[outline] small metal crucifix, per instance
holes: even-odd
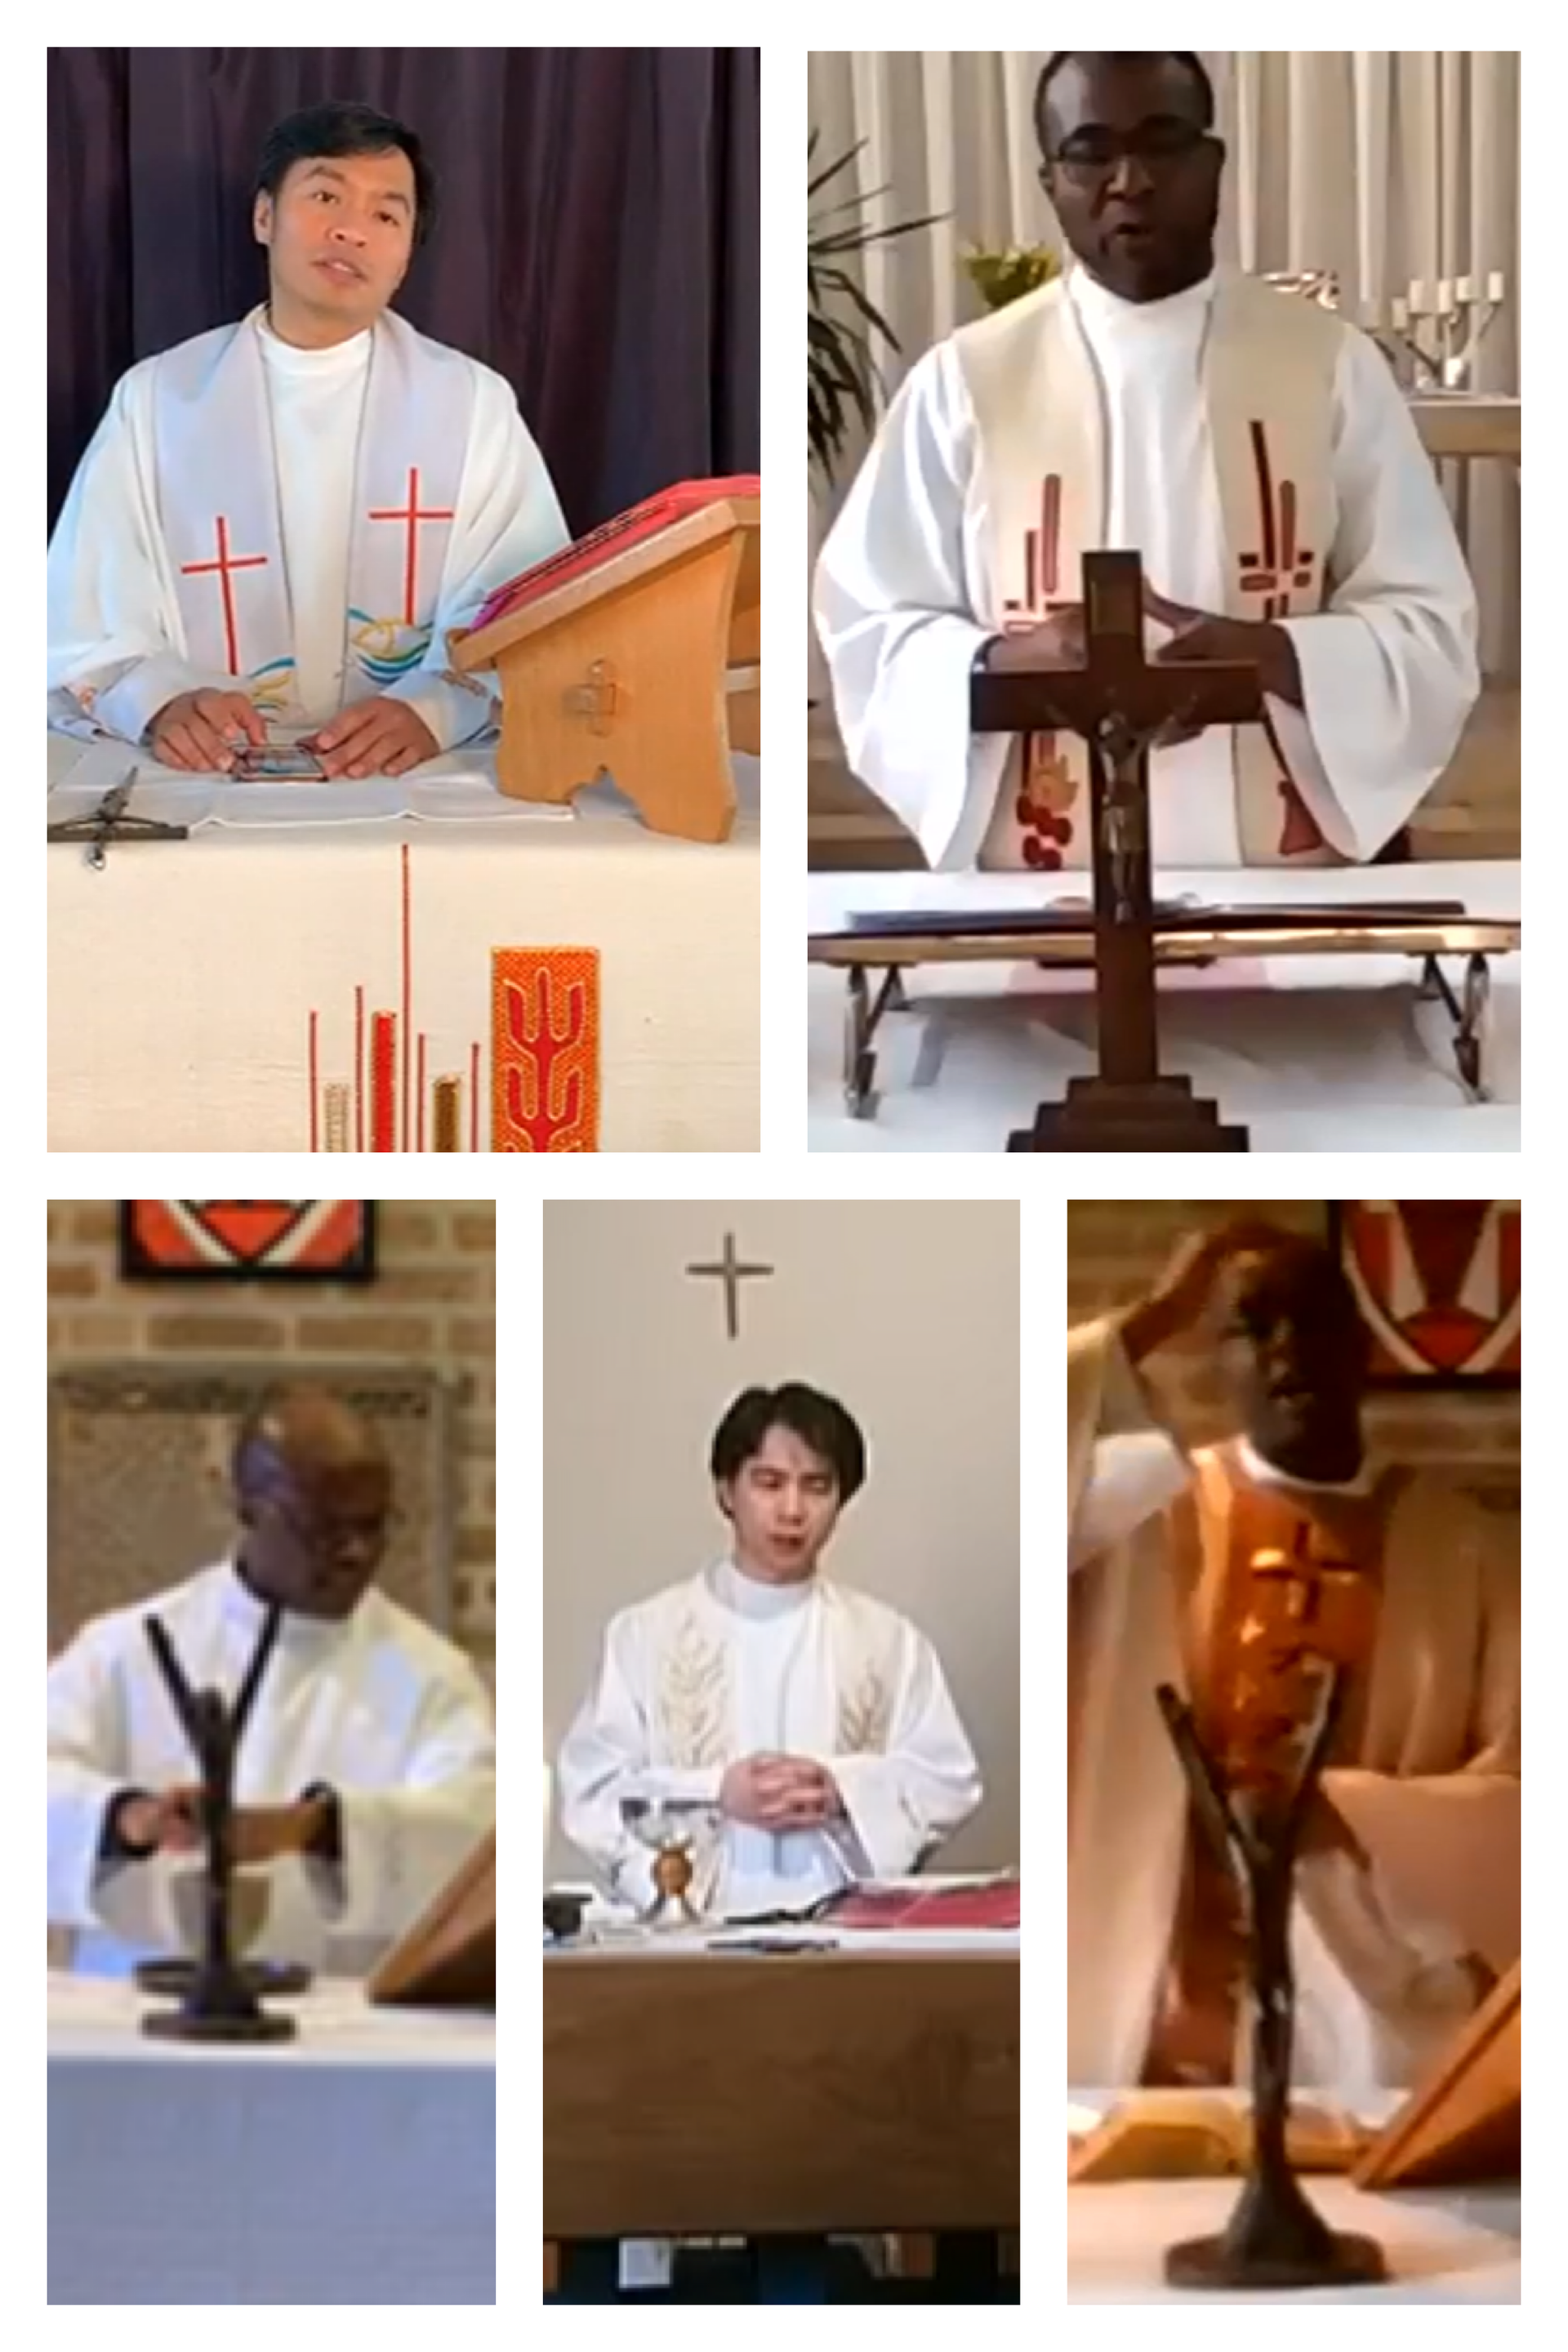
[[[733,1233],[725,1232],[722,1255],[719,1261],[689,1265],[685,1270],[689,1276],[718,1279],[723,1283],[728,1337],[732,1341],[739,1338],[740,1286],[747,1278],[771,1276],[775,1270],[771,1265],[742,1260],[738,1257]]]
[[[140,775],[134,766],[122,781],[107,792],[93,811],[47,824],[47,841],[58,843],[80,842],[88,846],[87,864],[95,870],[104,870],[110,844],[161,839],[187,839],[188,826],[128,814],[128,804]]]

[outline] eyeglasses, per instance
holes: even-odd
[[[1053,166],[1079,184],[1093,184],[1109,176],[1123,158],[1137,160],[1152,174],[1171,172],[1196,154],[1199,150],[1215,143],[1211,133],[1189,122],[1173,119],[1149,122],[1124,135],[1094,128],[1070,136],[1063,149],[1048,160],[1040,175],[1044,183]]]
[[[402,1515],[395,1505],[384,1514],[354,1519],[327,1518],[293,1497],[279,1492],[270,1497],[274,1509],[300,1545],[318,1558],[331,1559],[361,1542],[380,1549],[402,1524]]]

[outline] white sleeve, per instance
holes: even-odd
[[[110,1676],[100,1644],[90,1632],[79,1637],[49,1668],[47,1678],[47,1921],[53,1927],[89,1928],[100,1923],[99,1896],[103,1877],[99,1860],[108,1804],[126,1784],[113,1747],[115,1708]]]
[[[137,426],[147,383],[141,368],[122,378],[74,478],[47,550],[48,717],[51,726],[79,735],[104,734],[140,743],[152,719],[176,694],[205,688],[232,689],[237,682],[225,673],[199,671],[187,661],[174,619],[153,485]]]
[[[431,1684],[398,1785],[373,1790],[333,1785],[340,1805],[342,1852],[337,1864],[307,1862],[306,1878],[322,1918],[344,1938],[392,1939],[410,1927],[494,1829],[496,1817],[495,1738],[490,1697],[477,1671],[457,1661]]]
[[[1347,327],[1336,380],[1333,470],[1340,524],[1329,564],[1330,599],[1324,613],[1284,621],[1296,647],[1303,692],[1302,710],[1270,698],[1269,709],[1284,755],[1311,814],[1332,846],[1347,858],[1368,860],[1399,830],[1447,768],[1479,689],[1475,592],[1433,467],[1388,362],[1369,338]]]
[[[594,1688],[580,1709],[562,1746],[557,1769],[562,1828],[567,1838],[588,1860],[611,1892],[625,1900],[646,1901],[651,1891],[652,1855],[625,1830],[619,1811],[623,1797],[632,1795],[669,1798],[717,1805],[723,1776],[722,1767],[690,1769],[652,1766],[650,1728],[642,1693],[646,1685],[641,1625],[634,1612],[616,1620],[609,1629]]]
[[[972,736],[968,709],[973,662],[992,632],[976,619],[968,592],[963,541],[964,494],[974,466],[973,418],[957,360],[945,344],[923,355],[899,391],[819,557],[815,586],[815,622],[831,674],[836,711],[850,766],[914,834],[933,868],[972,865],[992,812],[1011,743],[1006,736]]]
[[[479,369],[469,444],[429,648],[423,662],[382,691],[414,705],[443,751],[463,742],[490,726],[497,682],[491,675],[454,672],[447,647],[447,632],[469,625],[489,595],[569,542],[569,534],[547,467],[519,413],[510,385],[490,369]]]
[[[910,1874],[977,1810],[984,1794],[983,1780],[933,1646],[913,1626],[905,1626],[900,1699],[884,1754],[834,1757],[828,1763],[843,1797],[847,1821],[872,1876],[884,1878]]]
[[[1076,1568],[1126,1539],[1172,1503],[1188,1486],[1192,1475],[1190,1461],[1166,1432],[1152,1429],[1101,1437],[1094,1443],[1087,1482],[1070,1527],[1068,1568]]]

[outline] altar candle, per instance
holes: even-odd
[[[1489,274],[1487,281],[1487,298],[1490,302],[1500,303],[1505,298],[1505,277],[1502,271],[1493,271]]]
[[[1413,280],[1410,285],[1408,298],[1409,311],[1412,316],[1421,316],[1427,311],[1427,289],[1426,281]]]
[[[1394,331],[1402,333],[1407,330],[1409,316],[1409,305],[1404,298],[1394,298],[1391,304],[1391,321]]]
[[[1452,310],[1453,282],[1447,278],[1442,278],[1437,283],[1437,293],[1436,310],[1439,317],[1447,317]]]
[[[1375,331],[1382,323],[1382,303],[1374,299],[1370,299],[1363,304],[1363,324],[1367,331]]]
[[[1455,281],[1455,293],[1458,302],[1462,305],[1471,304],[1476,299],[1476,281],[1472,276],[1465,275]]]

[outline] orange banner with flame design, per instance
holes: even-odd
[[[599,957],[597,950],[502,948],[492,950],[491,1090],[491,1150],[497,1151],[595,1151],[598,1148],[599,1073]]]

